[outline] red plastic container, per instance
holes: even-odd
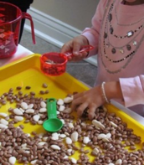
[[[33,23],[31,16],[27,13],[23,13],[18,7],[10,3],[4,2],[0,2],[0,58],[7,58],[13,56],[13,55],[16,51],[19,40],[19,36],[21,21],[24,18],[29,19],[31,24],[31,28],[32,34],[33,43],[35,44],[34,26]]]
[[[52,76],[56,76],[60,75],[64,73],[66,69],[67,57],[63,54],[55,52],[48,52],[50,53],[46,53],[42,55],[40,59],[41,63],[41,69],[44,74]]]
[[[58,76],[62,74],[66,71],[66,65],[68,61],[68,56],[72,56],[72,53],[70,52],[68,52],[64,54],[59,53],[55,52],[51,52],[43,54],[40,58],[41,65],[41,69],[43,73],[49,76]],[[93,49],[94,49],[94,47],[90,45],[86,46],[85,46],[78,52],[87,52]]]

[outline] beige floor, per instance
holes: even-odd
[[[90,86],[93,86],[97,73],[97,67],[85,61],[81,61],[77,63],[73,62],[68,63],[67,68],[67,72],[77,79],[82,81]],[[46,52],[59,52],[60,50],[61,49],[45,41],[38,37],[36,37],[36,45],[33,45],[30,32],[24,31],[23,34],[20,44],[25,47],[32,51],[32,52],[42,54]]]

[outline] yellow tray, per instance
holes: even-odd
[[[13,88],[15,92],[16,91],[16,87],[19,86],[23,87],[27,86],[31,86],[31,91],[34,91],[38,97],[42,96],[44,98],[50,97],[59,98],[63,98],[69,93],[73,93],[74,91],[79,92],[81,92],[89,89],[88,87],[71,76],[67,73],[64,74],[60,76],[54,77],[50,76],[46,76],[41,72],[40,67],[40,59],[39,61],[40,55],[38,54],[34,54],[12,63],[0,68],[0,81],[1,85],[0,94],[1,95],[5,92],[6,92],[11,88]],[[133,128],[135,134],[139,136],[141,136],[142,141],[144,142],[144,135],[143,137],[144,128],[141,124],[136,121],[125,113],[117,108],[111,105],[106,105],[107,108],[109,112],[113,112],[117,114],[123,121],[127,123],[129,128]],[[24,127],[24,132],[27,133],[31,133],[32,131],[36,131],[37,133],[41,133],[44,131],[42,127],[43,126],[37,125],[38,126],[33,126],[30,124],[26,124],[19,122],[18,125],[23,124],[25,128]],[[43,82],[48,84],[49,95],[41,95],[40,96],[39,91],[43,89],[42,86]],[[7,114],[7,110],[10,106],[9,102],[8,104],[5,105],[1,107],[0,111],[2,112],[6,112]],[[23,89],[22,90],[23,93],[27,93],[27,90]]]

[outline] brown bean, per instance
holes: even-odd
[[[32,88],[30,86],[26,86],[25,89],[29,89],[28,90]]]
[[[21,90],[23,88],[21,86],[17,86],[16,88],[17,90]]]
[[[49,86],[45,83],[43,83],[42,86],[43,88],[47,88]]]
[[[45,91],[42,90],[38,93],[42,94],[45,94]]]

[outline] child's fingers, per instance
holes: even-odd
[[[80,99],[81,100],[80,96],[79,98],[73,100],[71,107],[72,111],[75,111],[77,108],[81,103]]]
[[[96,106],[92,105],[93,106],[89,107],[88,113],[88,117],[89,119],[93,119],[95,115],[96,108],[98,108]]]
[[[82,58],[86,58],[88,53],[86,52],[81,53],[79,54]]]
[[[83,94],[83,92],[81,93],[74,94],[73,99],[74,97],[74,100],[82,96]]]
[[[83,104],[79,105],[77,109],[76,109],[78,117],[81,117],[84,111],[88,106],[88,103],[84,102],[86,103],[81,103]]]
[[[87,53],[85,52],[83,53],[79,53],[76,57],[75,55],[69,56],[68,55],[68,60],[71,61],[78,61],[82,60],[87,57]]]
[[[72,51],[73,56],[79,56],[80,53],[79,52],[81,48],[81,44],[80,46],[79,42],[73,42],[73,53]]]
[[[72,42],[71,41],[63,45],[61,49],[61,53],[70,52],[72,51]]]

